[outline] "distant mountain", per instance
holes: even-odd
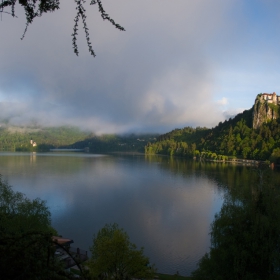
[[[228,120],[221,122],[215,127],[210,129],[201,127],[195,128],[188,127],[181,129],[176,129],[164,135],[160,135],[155,143],[149,143],[145,148],[145,154],[156,154],[175,155],[187,157],[194,157],[207,158],[213,160],[225,160],[229,158],[237,158],[261,160],[269,160],[278,162],[280,158],[280,127],[279,110],[280,98],[274,93],[272,94],[259,94],[256,98],[254,105],[251,109],[245,111]]]

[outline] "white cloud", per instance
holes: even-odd
[[[217,104],[221,106],[229,105],[228,104],[228,99],[225,97],[221,98],[223,99],[217,100]]]

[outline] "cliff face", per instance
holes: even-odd
[[[255,102],[253,110],[253,128],[255,129],[260,127],[262,123],[264,123],[270,121],[270,120],[278,118],[279,114],[278,113],[279,107],[278,105],[270,104],[264,99],[262,95],[258,95],[255,100]]]

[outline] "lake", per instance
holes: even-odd
[[[108,155],[99,155],[80,153],[0,153],[0,172],[3,178],[9,182],[13,189],[25,193],[30,199],[39,198],[46,200],[52,215],[52,224],[62,236],[73,239],[73,246],[87,250],[92,243],[92,236],[107,223],[117,223],[128,233],[131,241],[139,247],[144,247],[144,253],[161,273],[188,275],[196,268],[197,261],[207,252],[210,245],[210,225],[213,220],[215,213],[219,212],[223,202],[223,194],[228,185],[250,182],[253,168],[245,166],[236,166],[224,164],[202,163],[176,158],[153,156],[116,154]]]

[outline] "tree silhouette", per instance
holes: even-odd
[[[60,9],[60,0],[2,0],[0,4],[0,14],[7,13],[16,18],[15,10],[16,4],[20,5],[24,8],[26,20],[26,24],[25,29],[21,38],[22,39],[24,38],[27,31],[29,25],[33,22],[36,17],[41,17],[44,13],[53,12]],[[79,55],[77,41],[78,29],[78,25],[81,18],[86,38],[88,48],[91,55],[95,57],[96,55],[93,49],[90,39],[89,30],[87,26],[85,5],[87,2],[87,0],[74,0],[76,4],[76,15],[74,19],[74,24],[72,36],[72,43],[75,55]],[[103,7],[101,0],[91,0],[89,5],[97,5],[100,14],[103,20],[107,20],[108,21],[119,30],[124,31],[126,30],[123,27],[114,21],[106,12]],[[11,8],[10,12],[8,12],[4,9]]]

